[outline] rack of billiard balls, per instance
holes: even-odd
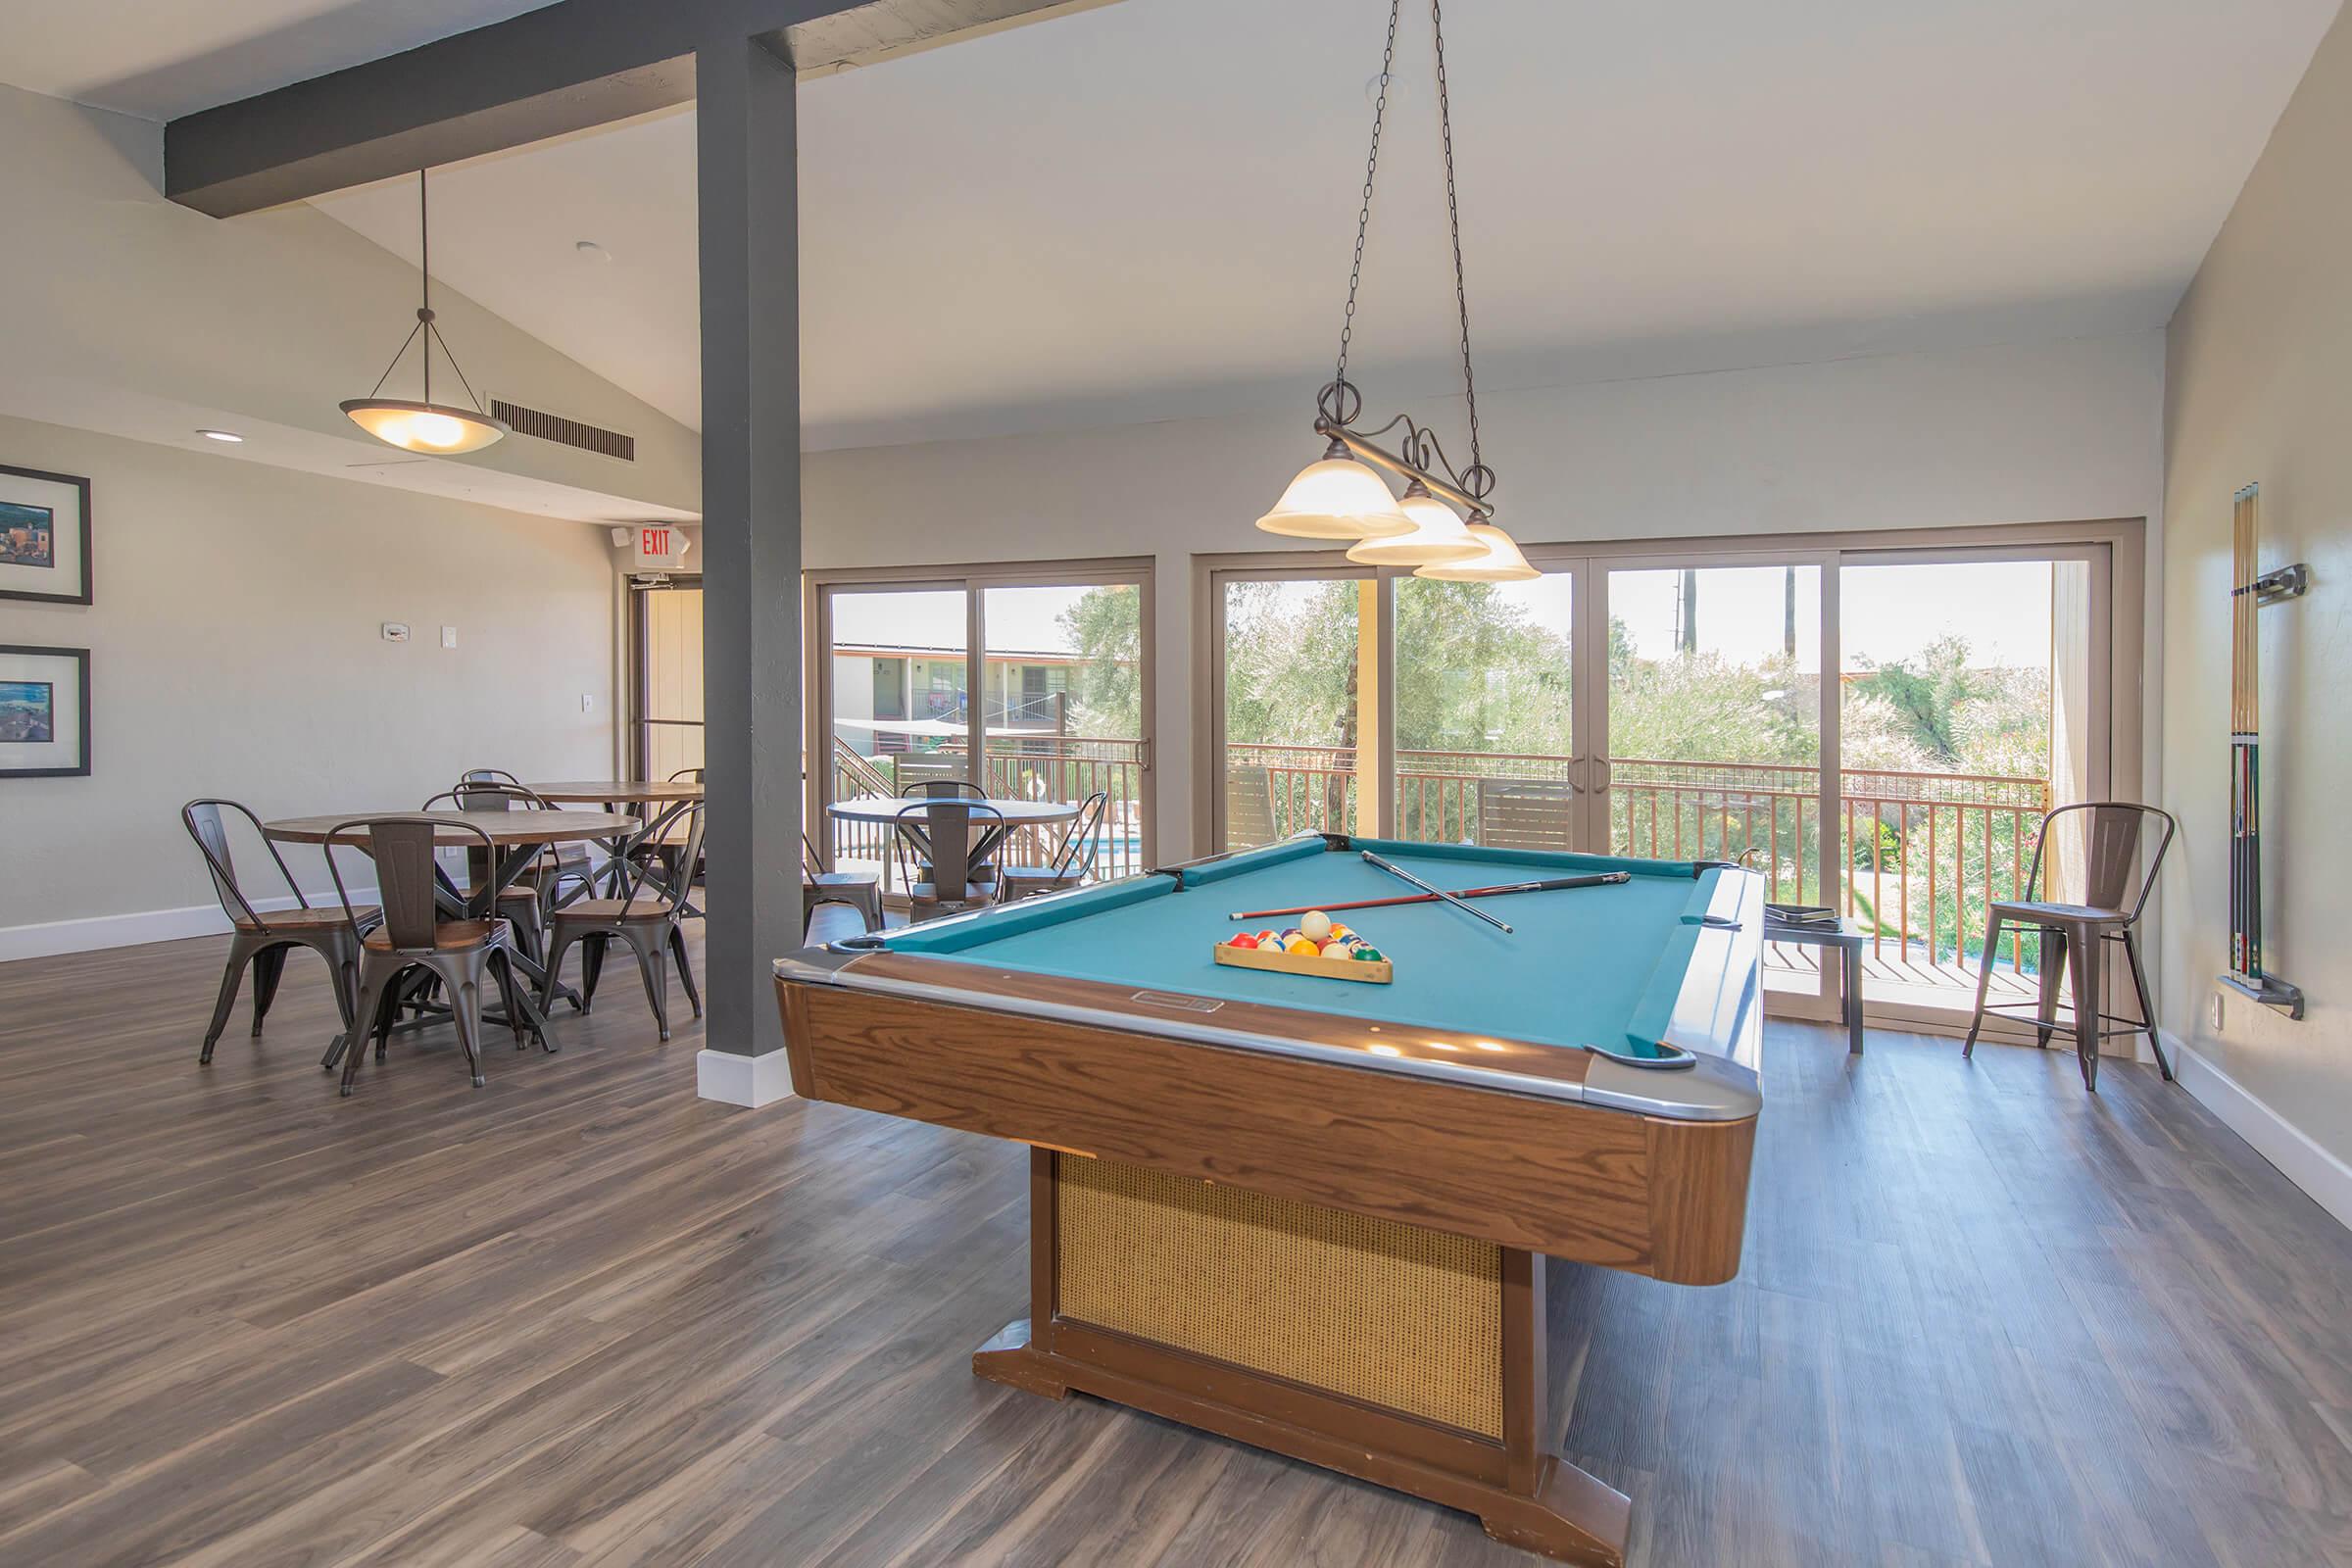
[[[1383,953],[1346,925],[1334,921],[1322,910],[1309,910],[1292,927],[1239,933],[1214,946],[1214,959],[1220,964],[1362,983],[1386,984],[1394,980],[1393,965]]]

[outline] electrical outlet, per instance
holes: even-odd
[[[444,625],[441,629],[441,646],[445,649],[455,649],[458,645],[458,628],[450,625]]]
[[[2220,1034],[2224,1025],[2224,998],[2217,992],[2210,997],[2209,1010],[2210,1026],[2214,1034]]]

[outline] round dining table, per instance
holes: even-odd
[[[624,890],[625,870],[634,843],[658,843],[680,815],[705,799],[705,786],[700,780],[576,780],[529,784],[525,787],[545,801],[558,806],[600,805],[608,811],[616,811],[623,806],[654,807],[641,830],[629,836],[608,840],[601,845],[608,854],[606,893],[620,897]]]
[[[1004,798],[965,797],[964,803],[992,808],[1002,816],[1002,823],[984,816],[972,819],[972,862],[988,862],[1008,832],[1066,822],[1076,817],[1085,803]],[[902,819],[902,813],[914,808],[957,802],[957,797],[860,797],[827,804],[827,813],[836,819],[886,824],[900,828],[927,858],[929,845],[915,824],[921,817]]]

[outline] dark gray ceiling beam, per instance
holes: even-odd
[[[1102,4],[1108,0],[564,0],[500,23],[171,122],[165,129],[166,195],[216,218],[233,216],[556,137],[692,100],[695,94],[694,51],[713,39],[762,37],[804,75],[839,70],[1030,20]]]

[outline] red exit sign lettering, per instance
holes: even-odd
[[[670,553],[671,529],[664,527],[661,528],[647,527],[641,529],[640,554],[649,557],[667,557]]]

